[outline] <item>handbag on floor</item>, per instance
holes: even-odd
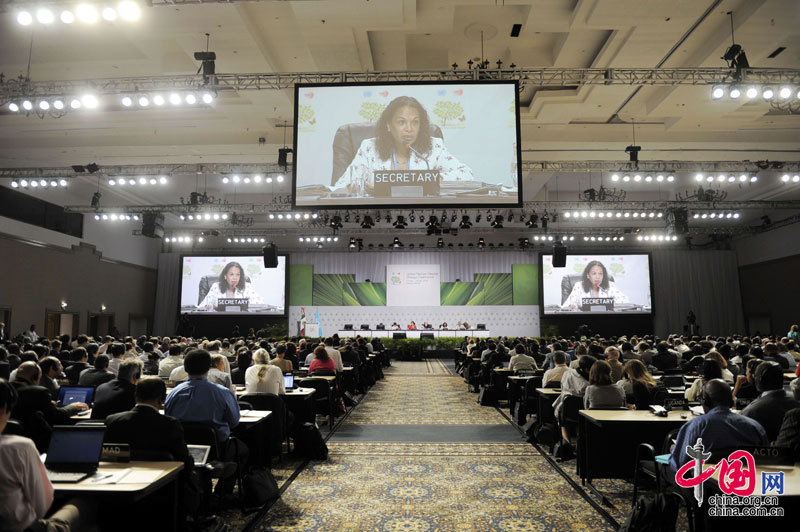
[[[243,500],[245,507],[251,507],[262,506],[271,500],[280,497],[280,491],[278,485],[271,472],[263,468],[253,468],[250,472],[245,475],[242,480]]]
[[[628,518],[619,529],[620,532],[666,532],[675,530],[679,508],[678,495],[673,493],[655,493],[640,496]]]
[[[295,452],[308,459],[319,460],[327,460],[328,454],[328,448],[321,434],[317,425],[313,423],[306,422],[298,426],[295,433]]]
[[[575,450],[572,444],[566,440],[562,439],[556,443],[552,451],[554,456],[557,460],[566,461],[570,460],[575,458]]]

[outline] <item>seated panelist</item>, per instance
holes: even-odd
[[[218,299],[223,298],[227,298],[248,299],[250,304],[264,304],[260,295],[253,289],[252,284],[247,284],[243,269],[239,263],[235,262],[229,262],[223,269],[220,274],[218,281],[213,284],[206,295],[198,307],[210,310],[217,306]]]

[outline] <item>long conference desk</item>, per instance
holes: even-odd
[[[444,329],[390,330],[364,329],[343,329],[338,331],[339,338],[349,338],[359,336],[370,338],[374,337],[383,338],[393,338],[393,333],[405,333],[407,339],[419,339],[422,334],[432,334],[434,338],[460,338],[467,337],[486,338],[491,337],[491,332],[487,330],[470,329],[466,330]]]

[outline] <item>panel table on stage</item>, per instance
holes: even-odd
[[[394,333],[405,333],[407,339],[419,339],[423,333],[428,334],[432,334],[434,338],[462,338],[466,336],[470,337],[483,338],[491,337],[491,331],[472,329],[466,330],[444,329],[426,329],[408,330],[404,329],[398,330],[346,329],[336,331],[340,338],[351,338],[359,335],[368,338],[376,337],[383,338],[392,338]]]

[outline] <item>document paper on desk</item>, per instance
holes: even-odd
[[[121,484],[148,484],[153,482],[159,478],[164,471],[160,469],[152,469],[140,470],[134,469],[119,482]]]

